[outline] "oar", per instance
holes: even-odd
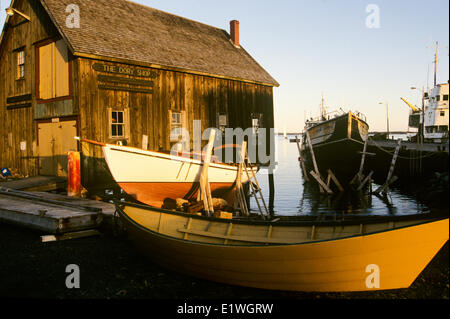
[[[107,144],[91,140],[87,139],[83,139],[77,136],[75,136],[74,139],[79,141],[82,142],[83,142],[103,147],[107,145]]]

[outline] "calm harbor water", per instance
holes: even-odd
[[[278,165],[274,175],[275,188],[274,207],[274,214],[281,216],[293,216],[310,215],[314,216],[325,215],[345,214],[368,215],[408,215],[429,212],[429,209],[424,205],[420,203],[412,196],[394,188],[390,190],[387,200],[374,196],[365,196],[361,197],[355,193],[350,193],[336,194],[332,196],[327,196],[320,193],[315,182],[306,183],[303,179],[298,160],[299,153],[296,143],[290,143],[289,139],[284,139],[283,136],[276,136],[276,148]],[[268,176],[264,170],[257,175],[267,206],[269,201],[269,189]],[[253,197],[251,199],[251,207],[252,211],[257,211],[257,205]],[[376,189],[379,185],[373,184],[373,189]],[[293,135],[287,138],[295,138]]]

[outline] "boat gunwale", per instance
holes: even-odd
[[[301,151],[304,152],[309,152],[309,147],[306,146],[306,132],[307,132],[324,124],[330,123],[333,121],[337,122],[337,121],[341,120],[345,117],[347,117],[344,122],[348,122],[348,117],[351,116],[353,120],[364,123],[368,128],[369,126],[366,121],[365,121],[352,112],[347,113],[342,115],[316,124],[306,129],[304,133],[302,134],[302,138],[303,142],[302,143],[303,147]],[[333,140],[333,135],[334,137],[336,133],[336,129],[335,127],[333,133],[320,136],[318,137],[329,136],[324,141],[313,144],[313,148],[319,148],[317,147],[327,146],[335,143],[350,142],[354,142],[359,144],[364,145],[365,141],[358,129],[358,133],[361,139],[361,140],[356,139],[351,136],[346,136],[337,140]]]
[[[425,217],[426,220],[415,224],[386,229],[364,234],[357,234],[338,238],[334,238],[319,240],[313,240],[295,243],[271,243],[247,245],[227,244],[202,242],[179,238],[154,231],[138,223],[126,213],[121,206],[129,206],[146,210],[154,211],[182,217],[229,224],[236,224],[258,226],[279,226],[283,227],[294,226],[345,226],[367,224],[372,220],[358,221],[307,221],[283,223],[279,223],[267,221],[243,221],[224,219],[194,215],[150,207],[132,203],[124,202],[117,203],[115,200],[116,209],[120,215],[137,228],[152,235],[182,242],[187,243],[225,247],[257,248],[294,246],[310,244],[315,244],[354,238],[370,236],[391,231],[400,230],[406,228],[420,226],[449,219],[448,216],[439,216],[428,218],[422,214],[395,216],[398,217],[406,217],[399,219],[386,219],[380,218],[372,221],[375,223],[380,223],[388,221],[393,222],[405,219],[411,220],[422,219],[419,217]]]
[[[356,116],[356,114],[352,112],[348,112],[344,114],[321,122],[317,123],[306,129],[308,131],[311,129],[327,123],[330,122],[338,120],[344,117],[348,117],[350,115],[355,116],[357,120],[362,122],[368,126],[369,126],[367,122],[360,118],[361,117]]]
[[[193,164],[203,166],[203,161],[198,160],[186,157],[172,155],[159,152],[145,150],[133,147],[125,146],[121,146],[110,144],[108,144],[102,147],[104,148],[108,148],[114,151],[129,153],[145,156],[155,157],[160,159],[169,160],[180,162]],[[212,162],[208,165],[215,168],[233,171],[237,171],[239,167],[234,164],[218,163],[214,163]],[[253,165],[254,169],[258,169],[258,165]]]

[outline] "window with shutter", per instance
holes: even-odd
[[[69,65],[68,52],[67,47],[63,41],[64,40],[60,40],[55,42],[54,51],[54,66],[55,64],[54,71],[55,80],[54,91],[54,97],[61,97],[66,96],[70,94],[69,89]]]
[[[39,84],[38,91],[40,100],[45,100],[68,96],[70,95],[70,84],[69,63],[68,50],[63,40],[59,40],[39,47],[38,50]]]
[[[52,73],[53,75],[52,50],[52,44],[48,44],[39,48],[39,99],[51,99],[53,96],[52,90],[53,84],[53,78]]]

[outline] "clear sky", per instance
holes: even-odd
[[[229,21],[235,19],[240,21],[240,38],[242,46],[282,85],[274,90],[275,124],[281,132],[285,126],[288,131],[297,132],[302,131],[305,117],[318,116],[322,91],[329,111],[337,110],[341,107],[345,110],[357,110],[365,114],[372,131],[386,130],[386,102],[389,102],[390,130],[407,130],[409,107],[399,99],[403,97],[413,104],[420,104],[420,93],[411,89],[433,84],[433,63],[435,42],[439,41],[438,83],[448,82],[449,76],[449,0],[367,0],[225,0],[134,0],[139,3],[217,27],[229,30]],[[374,17],[375,11],[365,12],[370,3],[379,7],[379,28],[367,28],[366,19]],[[4,25],[5,9],[11,0],[1,0],[0,24]]]

